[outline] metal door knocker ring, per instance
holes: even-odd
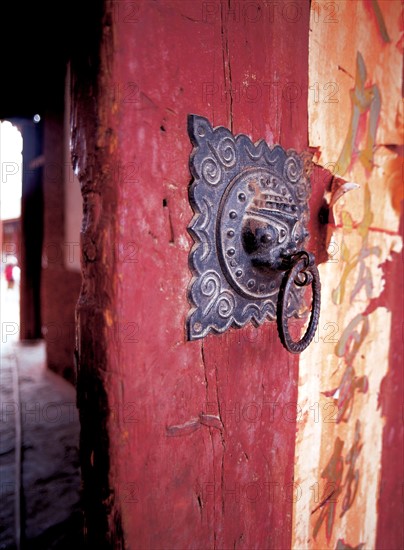
[[[321,285],[318,270],[314,262],[314,256],[306,251],[302,251],[289,257],[291,266],[289,270],[285,275],[279,292],[278,305],[277,325],[280,338],[283,344],[289,352],[294,354],[301,353],[311,342],[315,334],[317,327],[319,318],[321,301]],[[312,287],[312,305],[309,323],[306,331],[303,337],[297,341],[293,341],[290,334],[288,326],[288,320],[286,313],[291,291],[293,284],[299,286],[308,286],[310,283]],[[302,274],[303,279],[299,278]]]
[[[314,256],[304,250],[308,240],[309,200],[311,189],[309,176],[311,160],[291,149],[286,150],[277,144],[271,148],[262,140],[254,143],[244,134],[235,135],[224,127],[213,127],[206,118],[196,115],[188,115],[188,131],[193,148],[190,158],[190,170],[193,178],[189,188],[189,198],[194,214],[188,229],[194,241],[189,257],[189,263],[193,274],[188,293],[191,306],[186,322],[187,338],[193,340],[203,338],[211,333],[221,334],[230,328],[241,328],[251,321],[256,327],[268,320],[278,322],[281,341],[289,352],[298,353],[310,344],[317,326],[320,304],[320,285],[318,271],[314,264]],[[306,317],[307,309],[304,294],[308,285],[312,286],[312,309],[307,332],[300,341],[294,342],[289,333],[288,320]]]

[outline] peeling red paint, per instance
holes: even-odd
[[[102,480],[108,522],[122,516],[123,539],[129,548],[286,548],[290,546],[292,501],[284,495],[293,478],[296,421],[269,422],[264,414],[273,400],[297,401],[297,358],[289,356],[279,341],[274,323],[266,323],[259,331],[261,346],[250,338],[251,328],[195,342],[185,341],[184,326],[188,309],[187,288],[191,275],[187,264],[191,241],[186,229],[193,215],[188,200],[190,146],[186,124],[189,112],[207,116],[213,125],[226,125],[236,133],[248,133],[254,141],[260,138],[302,151],[307,147],[307,77],[309,2],[299,5],[299,19],[294,22],[284,18],[270,22],[262,20],[253,25],[232,13],[243,4],[179,0],[150,2],[145,0],[136,3],[136,16],[131,23],[113,13],[114,3],[108,1],[103,30],[113,49],[100,59],[100,82],[106,95],[92,99],[77,97],[78,105],[89,102],[99,116],[87,122],[97,130],[96,140],[82,134],[80,126],[76,127],[75,147],[86,204],[83,241],[85,261],[83,292],[79,309],[81,337],[92,338],[91,313],[97,313],[103,336],[96,351],[105,355],[97,366],[84,354],[80,369],[84,395],[87,370],[98,374],[103,395],[100,405],[110,411],[104,442],[111,443],[108,488]],[[281,80],[282,89],[292,81],[300,96],[292,101],[288,95],[263,85]],[[135,342],[128,342],[115,326],[130,323],[137,327]],[[246,83],[262,90],[259,104],[246,100]],[[136,163],[136,174],[113,177],[115,166],[124,167]],[[135,244],[134,255],[112,254],[112,250],[125,251],[129,243]],[[86,175],[94,160],[97,171],[94,180]],[[124,404],[133,404],[135,413],[128,418]],[[83,415],[85,434],[92,423]],[[136,497],[128,499],[128,487]],[[283,492],[274,496],[271,487]],[[94,469],[99,459],[94,451]],[[85,478],[93,472],[85,469]]]
[[[404,514],[403,481],[404,459],[404,380],[402,371],[404,350],[404,306],[402,298],[404,294],[403,257],[403,252],[392,254],[392,261],[385,264],[384,268],[386,284],[383,294],[383,303],[392,313],[392,327],[390,339],[389,364],[388,373],[382,382],[378,402],[380,408],[385,421],[383,432],[383,448],[381,460],[381,479],[378,506],[378,517],[376,547],[381,550],[389,550],[402,544],[404,540],[404,524],[395,518],[402,518]],[[402,204],[400,230],[400,235],[404,233],[403,201]]]

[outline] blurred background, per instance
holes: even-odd
[[[71,53],[73,16],[78,3],[56,5],[50,2],[7,3],[1,5],[0,67],[2,83],[0,92],[1,240],[1,375],[0,512],[0,548],[70,548],[81,541],[82,523],[80,512],[79,427],[75,387],[75,309],[81,285],[79,242],[82,211],[80,188],[72,169],[69,139],[69,57]]]

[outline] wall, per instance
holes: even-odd
[[[44,238],[42,252],[42,277],[41,288],[42,332],[46,342],[47,362],[48,367],[74,383],[76,376],[74,359],[75,337],[75,308],[79,294],[81,282],[81,274],[76,270],[70,269],[70,264],[66,262],[66,253],[71,258],[78,257],[78,241],[72,242],[66,237],[65,226],[65,205],[71,184],[65,189],[65,166],[70,164],[70,159],[65,157],[64,108],[63,85],[60,85],[59,108],[55,107],[44,114],[44,166],[43,170],[44,214]],[[75,208],[81,210],[81,201],[79,200]]]
[[[299,364],[299,394],[300,419],[296,445],[295,478],[303,491],[294,506],[293,546],[297,548],[398,548],[403,546],[403,462],[403,427],[401,413],[403,398],[403,342],[401,329],[403,325],[402,216],[403,181],[403,114],[402,91],[403,49],[402,4],[394,1],[365,2],[312,3],[309,68],[309,139],[317,163],[328,168],[334,176],[324,195],[331,208],[327,226],[328,262],[320,266],[322,285],[322,309],[316,345],[302,354]]]

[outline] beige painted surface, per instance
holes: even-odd
[[[327,230],[332,256],[329,261],[319,267],[322,284],[322,308],[317,339],[302,355],[300,361],[299,402],[304,414],[297,431],[295,469],[295,481],[301,485],[303,495],[294,505],[293,549],[335,549],[339,540],[343,540],[347,548],[363,544],[366,549],[375,547],[377,520],[377,506],[383,423],[377,400],[381,382],[387,373],[391,314],[377,300],[384,288],[383,263],[403,247],[398,231],[400,201],[403,187],[400,161],[392,145],[402,143],[403,102],[401,97],[402,45],[400,30],[401,6],[399,1],[379,2],[390,43],[384,40],[370,6],[359,0],[350,2],[333,2],[337,7],[333,22],[325,22],[326,2],[314,2],[311,21],[309,71],[310,77],[309,112],[309,134],[310,146],[319,148],[315,160],[347,181],[357,183],[360,187],[345,194],[333,208],[334,219]],[[343,171],[339,162],[351,121],[352,106],[351,96],[357,83],[358,51],[362,57],[367,72],[364,90],[368,102],[362,113],[362,121],[352,153],[350,166]],[[335,442],[342,441],[343,471],[333,519],[327,536],[325,519],[314,538],[313,531],[321,513],[330,509],[329,501],[322,502],[332,491],[333,485],[323,494],[327,481],[337,479],[336,468],[330,468],[331,475],[321,477],[333,453]],[[350,471],[349,456],[358,428],[360,433],[357,456],[352,467],[353,480],[350,486],[346,479]],[[336,414],[343,391],[350,391],[351,399],[349,407],[338,423]],[[377,122],[375,146],[365,151],[372,116]],[[354,369],[355,379],[339,390],[342,377],[348,366]],[[378,89],[381,99],[380,115],[377,119],[376,97]],[[342,513],[350,487],[352,491],[350,506]],[[355,496],[355,477],[359,481]],[[356,353],[349,353],[356,344]]]

